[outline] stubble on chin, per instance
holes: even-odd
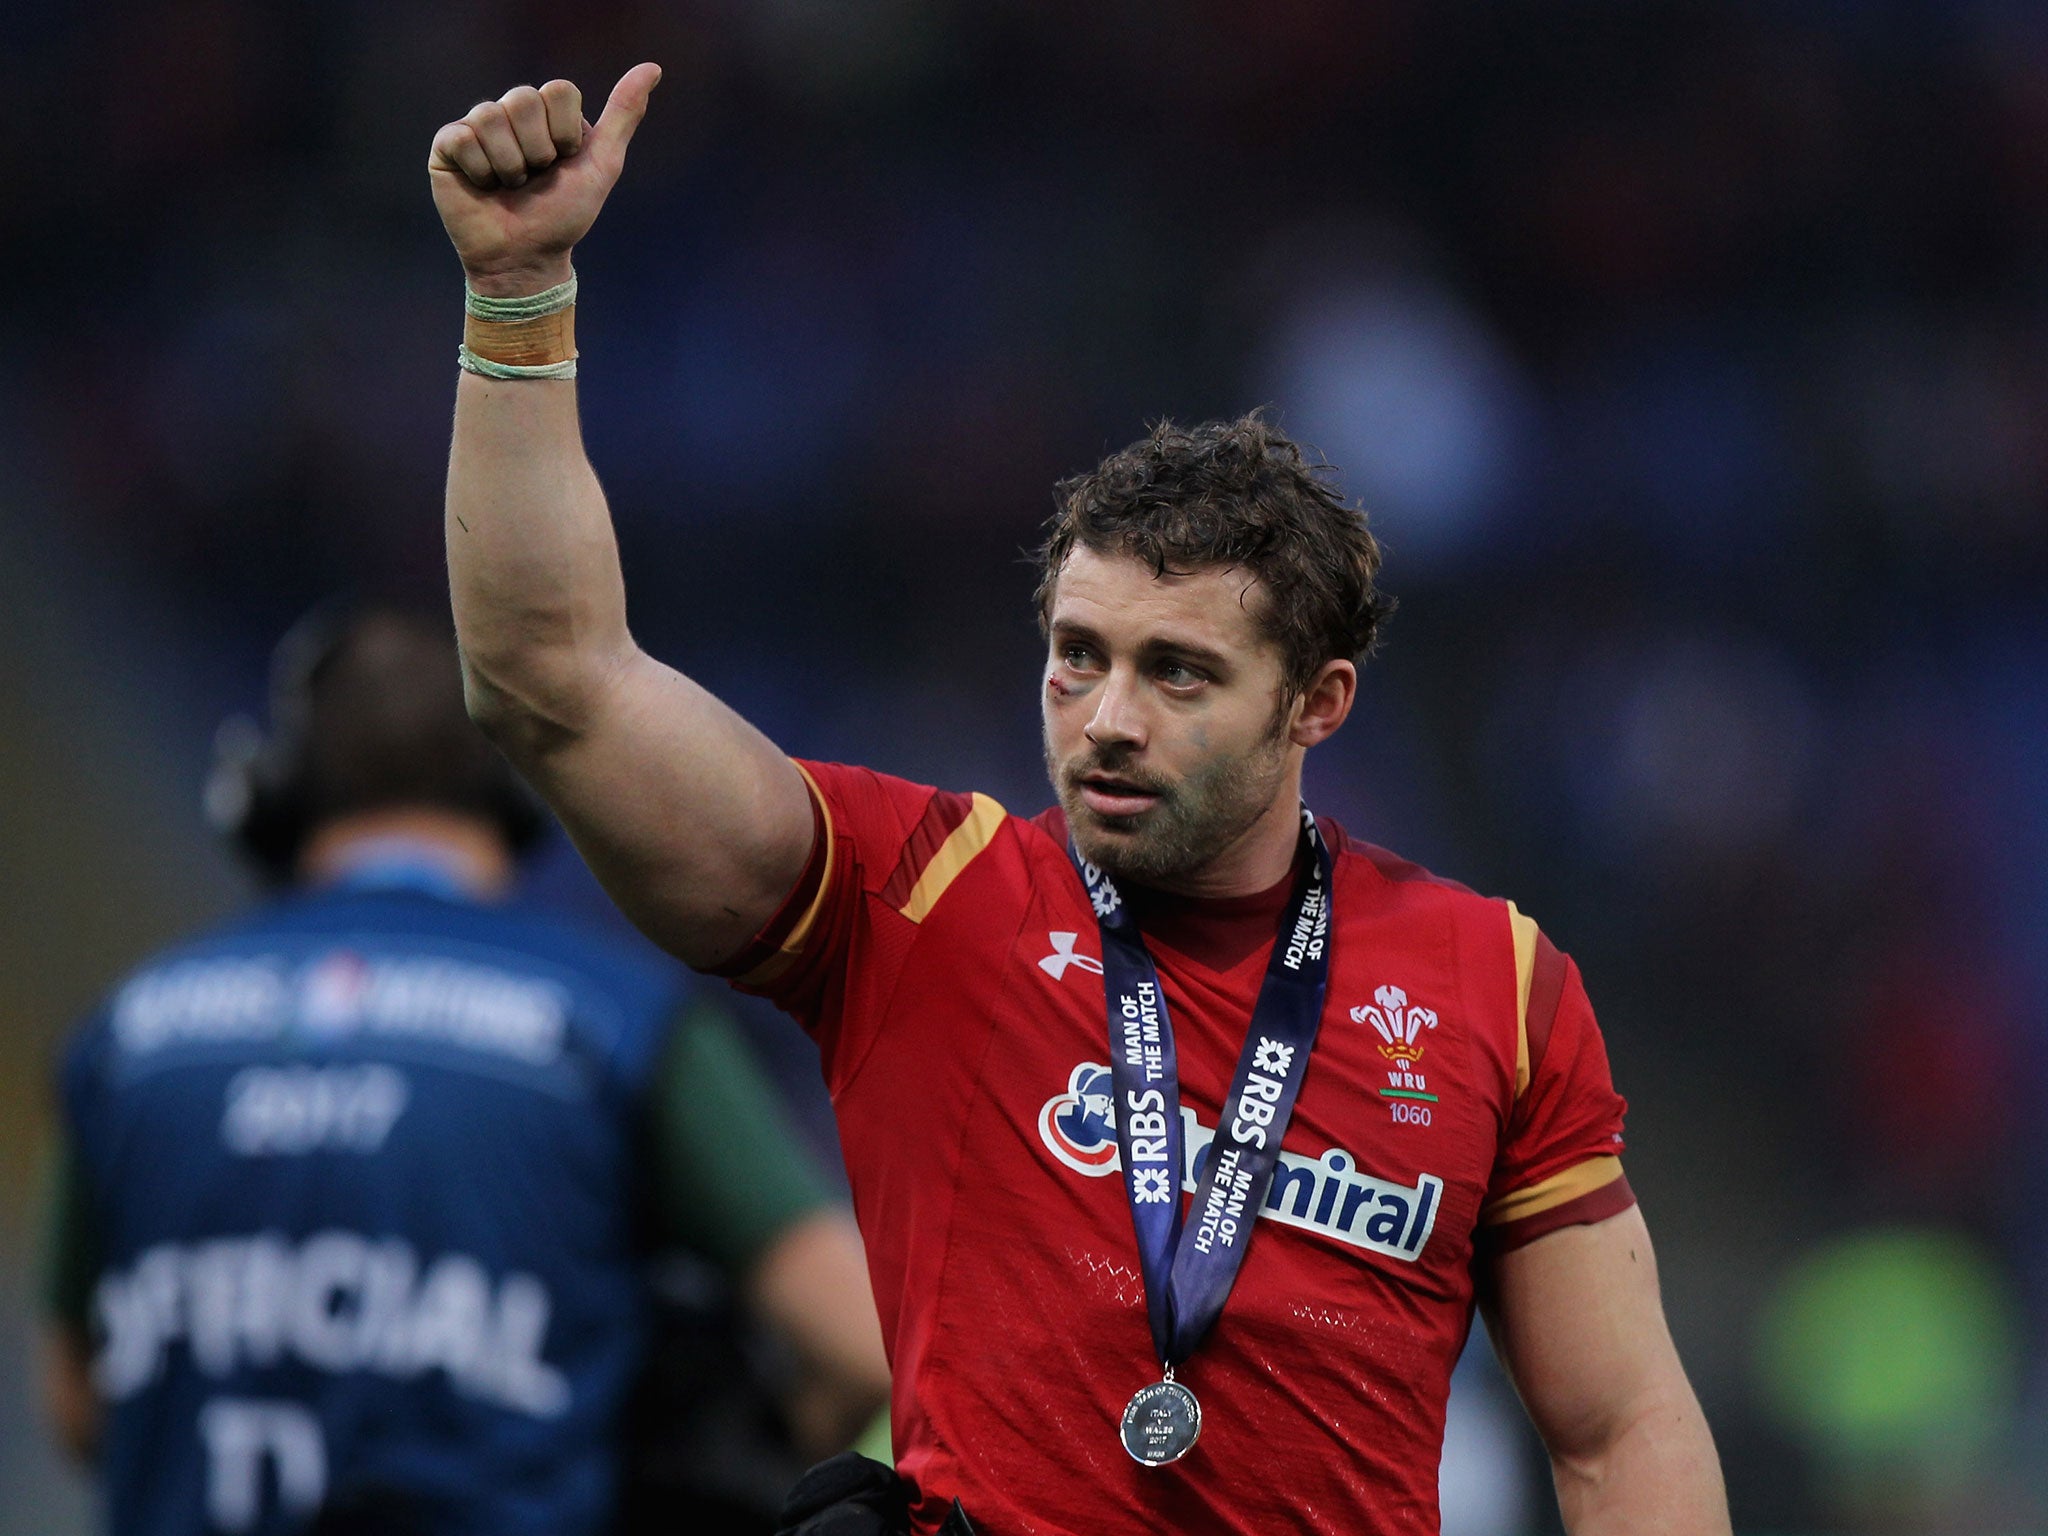
[[[1047,768],[1072,836],[1082,856],[1120,883],[1169,888],[1200,870],[1251,829],[1269,809],[1283,755],[1267,749],[1274,737],[1251,753],[1169,786],[1151,782],[1160,799],[1136,817],[1103,817],[1082,801],[1077,777],[1101,765],[1085,760],[1065,773],[1047,743]]]
[[[1082,855],[1117,881],[1140,885],[1159,885],[1190,872],[1204,862],[1204,853],[1187,834],[1189,830],[1172,812],[1173,808],[1165,798],[1140,815],[1128,817],[1101,817],[1087,807],[1077,796],[1062,792],[1061,798],[1069,826]]]
[[[1160,797],[1156,804],[1138,816],[1108,817],[1099,815],[1082,800],[1079,778],[1088,772],[1113,770],[1091,753],[1070,764],[1062,764],[1049,737],[1044,742],[1046,770],[1074,842],[1082,857],[1117,880],[1143,883],[1158,878],[1156,846],[1161,813],[1169,810],[1173,800],[1172,787],[1147,783]]]

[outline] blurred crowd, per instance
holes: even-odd
[[[461,280],[426,198],[423,158],[436,125],[513,83],[569,75],[592,101],[640,57],[667,69],[625,181],[580,260],[584,427],[621,529],[636,631],[792,748],[1040,805],[1029,572],[1016,557],[1050,507],[1050,486],[1163,416],[1206,418],[1264,403],[1369,507],[1401,605],[1350,730],[1310,768],[1313,798],[1352,830],[1531,911],[1582,966],[1632,1106],[1629,1170],[1657,1238],[1674,1330],[1721,1443],[1738,1530],[2024,1531],[2048,1496],[2048,710],[2048,11],[2013,0],[1754,0],[1741,4],[709,0],[626,4],[35,0],[11,14],[0,88],[24,128],[0,216],[13,302],[0,348],[0,646],[11,735],[136,743],[139,759],[34,779],[39,828],[90,824],[114,800],[150,807],[146,838],[184,839],[214,719],[255,695],[268,637],[337,586],[434,583]],[[229,887],[202,873],[197,896],[148,881],[59,898],[50,931],[114,964]],[[33,1124],[50,989],[0,979],[0,1118]],[[4,854],[8,885],[62,889],[63,837],[21,838]],[[0,1205],[19,1207],[12,1132]]]

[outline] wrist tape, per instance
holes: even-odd
[[[458,352],[458,365],[465,371],[496,379],[574,379],[578,370],[574,333],[574,311],[578,285],[573,271],[567,281],[532,295],[506,299],[487,297],[466,286],[464,338]]]

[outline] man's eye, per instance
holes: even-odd
[[[1177,662],[1168,661],[1161,664],[1157,674],[1160,680],[1169,687],[1190,687],[1204,681],[1202,674],[1187,665]]]
[[[1087,647],[1076,645],[1070,645],[1063,648],[1060,654],[1061,662],[1071,670],[1084,671],[1090,669],[1094,662],[1093,654]]]

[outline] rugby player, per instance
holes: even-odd
[[[473,714],[549,801],[620,906],[671,952],[770,996],[814,1034],[831,1087],[892,1366],[899,1506],[858,1487],[819,1521],[875,1510],[873,1526],[1091,1536],[1106,1531],[1390,1533],[1433,1530],[1447,1381],[1477,1304],[1549,1450],[1566,1523],[1575,1534],[1728,1531],[1717,1457],[1662,1317],[1650,1241],[1620,1166],[1622,1108],[1577,970],[1512,904],[1481,898],[1317,820],[1300,804],[1303,756],[1343,726],[1382,610],[1373,537],[1293,445],[1256,417],[1186,431],[1169,425],[1064,486],[1043,559],[1044,737],[1057,808],[1027,820],[991,801],[840,765],[794,762],[730,708],[633,642],[606,502],[579,441],[571,257],[616,182],[660,71],[643,63],[622,78],[594,126],[569,81],[515,89],[441,128],[429,154],[433,194],[470,285],[446,503],[450,577]]]

